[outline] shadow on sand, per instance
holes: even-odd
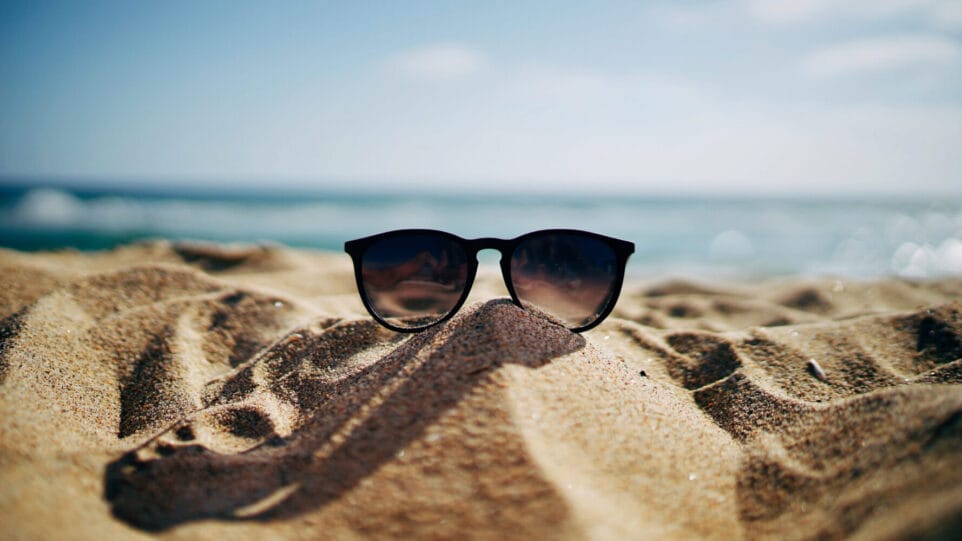
[[[195,413],[107,466],[103,491],[116,517],[145,530],[161,530],[189,521],[208,518],[262,520],[292,516],[321,507],[351,490],[413,441],[475,388],[489,381],[491,370],[507,363],[536,368],[584,347],[585,338],[523,311],[506,300],[495,300],[465,311],[446,324],[402,340],[397,335],[385,335],[372,321],[350,322],[302,333],[294,349],[282,341],[234,372],[205,410]],[[351,358],[373,347],[385,345],[385,340],[398,344],[376,360],[352,369]],[[231,452],[218,443],[218,438],[255,442],[251,447]],[[273,401],[291,406],[287,419],[275,409],[258,406]]]

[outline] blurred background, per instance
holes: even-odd
[[[751,0],[691,2],[511,2],[162,2],[2,2],[0,10],[0,246],[26,250],[66,248],[101,249],[146,238],[263,242],[339,251],[347,239],[403,227],[434,227],[465,236],[511,236],[546,227],[577,227],[633,240],[638,248],[630,267],[634,275],[699,275],[745,277],[796,274],[927,277],[962,274],[962,6],[959,0]]]

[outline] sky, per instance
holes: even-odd
[[[0,177],[7,179],[107,180],[127,185],[286,187],[343,189],[414,188],[443,191],[464,190],[729,194],[962,195],[962,0],[739,0],[728,2],[540,2],[491,0],[482,2],[0,2]]]

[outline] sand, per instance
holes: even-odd
[[[923,282],[796,279],[747,284],[715,284],[665,280],[629,283],[614,314],[598,328],[579,336],[512,305],[493,270],[483,273],[468,304],[449,322],[417,335],[399,335],[381,328],[366,315],[356,294],[348,256],[267,247],[215,246],[153,242],[95,254],[72,252],[26,254],[0,249],[0,529],[2,539],[344,539],[371,538],[433,539],[835,539],[958,539],[962,533],[962,279]]]

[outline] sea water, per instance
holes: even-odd
[[[585,229],[633,241],[637,248],[628,268],[631,275],[745,278],[790,275],[825,275],[867,277],[894,275],[915,278],[962,275],[962,201],[949,200],[738,198],[551,195],[310,192],[299,193],[126,191],[4,185],[0,189],[0,246],[22,250],[73,248],[84,250],[107,249],[120,244],[155,238],[225,242],[258,242],[341,252],[345,240],[394,229],[416,227],[441,229],[466,237],[494,236],[507,238],[538,229],[558,227]],[[497,254],[487,254],[482,262],[497,261]]]

